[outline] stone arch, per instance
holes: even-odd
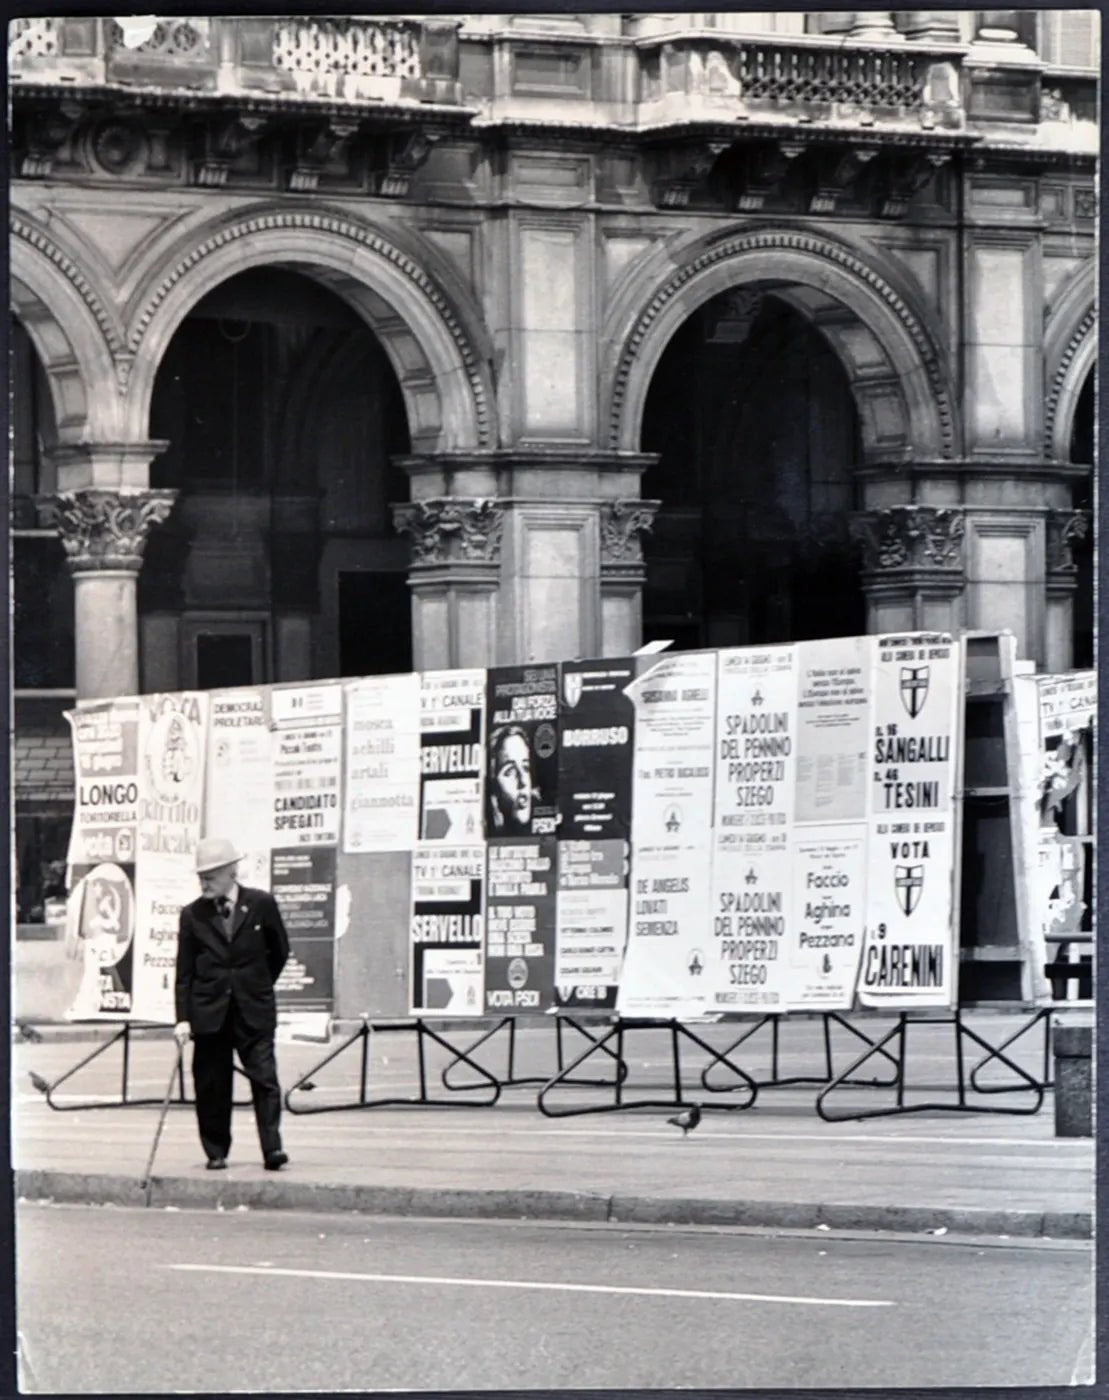
[[[861,250],[825,234],[798,229],[757,227],[719,232],[676,253],[672,248],[648,261],[640,275],[634,312],[604,338],[616,347],[608,384],[611,413],[606,437],[611,448],[637,449],[647,391],[662,354],[673,333],[696,309],[717,294],[743,284],[761,284],[806,316],[831,343],[846,368],[859,415],[866,460],[950,459],[957,454],[959,441],[956,401],[939,334],[883,256],[873,249]]]
[[[488,356],[471,327],[477,321],[471,308],[461,309],[461,297],[446,292],[442,275],[434,275],[391,234],[341,210],[264,207],[230,213],[197,230],[161,257],[132,302],[126,343],[135,360],[128,413],[135,430],[145,432],[154,377],[170,339],[190,310],[209,291],[234,274],[253,267],[278,266],[306,275],[331,289],[356,310],[379,338],[401,384],[414,451],[445,451],[494,446],[495,418]]]
[[[1092,261],[1082,265],[1067,283],[1048,319],[1045,329],[1045,392],[1044,453],[1050,460],[1069,461],[1071,438],[1079,395],[1095,363],[1097,350],[1095,269]]]
[[[51,393],[59,442],[72,444],[86,440],[112,441],[120,437],[121,403],[119,391],[120,365],[115,355],[123,351],[122,332],[80,261],[24,214],[12,214],[10,248],[10,308],[26,330],[45,369]]]

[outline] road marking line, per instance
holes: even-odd
[[[370,1273],[265,1267],[192,1264],[169,1264],[160,1267],[183,1271],[274,1277],[279,1276],[340,1281],[359,1281],[383,1283],[574,1292],[602,1294],[795,1304],[800,1305],[872,1308],[897,1306],[892,1300],[822,1298],[796,1295],[771,1295],[752,1293],[567,1283],[540,1281],[397,1275]]]

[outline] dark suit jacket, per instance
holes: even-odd
[[[203,896],[181,910],[176,968],[176,1020],[189,1022],[194,1035],[213,1034],[221,1029],[232,998],[243,1021],[251,1030],[272,1031],[276,1026],[275,983],[289,955],[288,938],[277,903],[268,892],[241,886],[232,916],[232,937],[228,939],[212,902]]]

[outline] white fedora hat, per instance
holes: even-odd
[[[235,863],[242,858],[232,842],[223,837],[208,837],[199,842],[196,851],[196,872],[199,874]]]

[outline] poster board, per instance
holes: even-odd
[[[90,702],[72,712],[77,780],[68,948],[88,964],[71,1016],[171,1022],[177,911],[197,894],[192,854],[201,835],[232,835],[244,853],[241,881],[272,890],[285,913],[292,953],[277,988],[282,1024],[325,1029],[331,1017],[490,1016],[591,1008],[662,1019],[875,1007],[951,1007],[957,995],[956,827],[963,669],[960,641],[944,634],[918,633],[541,665],[376,677]]]

